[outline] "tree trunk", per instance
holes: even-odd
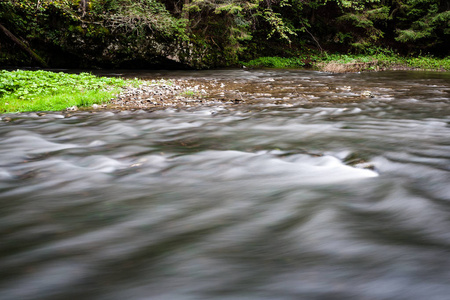
[[[48,67],[48,64],[38,55],[25,44],[16,37],[6,28],[1,24],[0,25],[0,30],[4,32],[4,34],[8,37],[15,43],[23,50],[26,52],[36,61],[43,67]]]
[[[190,0],[184,0],[183,13],[182,17],[185,19],[189,20],[189,13],[188,6],[190,2]]]

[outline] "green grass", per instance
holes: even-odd
[[[126,80],[119,78],[98,77],[87,73],[74,74],[49,72],[50,71],[26,71],[22,70],[10,71],[4,70],[0,72],[0,113],[4,113],[34,111],[53,111],[62,110],[72,106],[83,107],[89,106],[106,102],[119,92],[121,88],[128,85],[132,85],[137,86],[140,82],[137,80]]]
[[[377,67],[384,69],[400,68],[411,69],[427,70],[450,71],[450,57],[440,58],[429,56],[410,57],[401,56],[391,52],[385,53],[377,53],[369,55],[330,54],[325,54],[316,58],[316,65],[323,63],[332,63],[345,65],[358,64],[367,64],[367,70],[373,70]]]
[[[295,57],[291,58],[273,57],[261,57],[254,60],[252,60],[246,63],[243,63],[244,66],[249,67],[255,67],[260,68],[264,67],[269,68],[300,68],[304,66],[305,64],[303,59],[301,58]]]
[[[197,91],[191,90],[187,89],[189,90],[186,90],[180,93],[180,95],[188,98],[193,97],[199,96],[201,94]]]
[[[421,57],[415,58],[417,57],[406,58],[405,61],[406,64],[411,67],[416,68],[424,69],[437,70],[441,69],[446,71],[450,71],[450,56],[446,56],[448,57],[442,59],[438,59],[433,57]]]
[[[270,57],[262,57],[242,64],[247,67],[266,68],[301,68],[307,65],[311,65],[316,68],[320,69],[325,65],[329,63],[337,65],[346,65],[359,64],[359,67],[367,71],[381,69],[388,69],[399,68],[412,69],[429,70],[450,71],[450,57],[440,58],[429,56],[409,57],[401,56],[388,49],[384,49],[370,54],[361,55],[343,54],[314,53],[306,55],[302,55],[292,58]]]

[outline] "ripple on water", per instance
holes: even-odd
[[[445,75],[434,75],[424,81],[405,72],[338,75],[304,71],[223,70],[176,74],[231,84],[253,100],[266,99],[270,93],[286,103],[227,105],[181,110],[105,112],[75,112],[69,118],[59,119],[57,112],[42,116],[31,114],[14,114],[9,122],[0,122],[0,298],[5,299],[292,299],[374,299],[443,300],[449,295],[450,262],[449,257],[450,169],[450,115],[443,92],[448,86]],[[377,97],[350,102],[329,101],[358,96],[360,91],[369,90]],[[288,102],[295,98],[294,107],[283,107]]]

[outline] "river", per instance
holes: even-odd
[[[353,74],[332,74],[301,70],[239,70],[151,72],[118,72],[129,77],[190,79],[228,86],[229,90],[215,96],[241,100],[241,104],[221,104],[181,109],[81,111],[66,115],[60,112],[42,114],[28,113],[3,115],[0,126],[0,300],[50,299],[151,300],[228,299],[444,300],[450,296],[450,73],[400,71]]]

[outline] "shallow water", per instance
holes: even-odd
[[[450,73],[393,72],[334,75],[310,71],[240,70],[199,72],[122,72],[129,77],[193,79],[225,85],[231,89],[225,97],[242,97],[246,104],[150,111],[110,111],[78,112],[67,118],[59,112],[39,116],[33,113],[3,115],[0,127],[0,299],[364,299],[447,300],[450,289]],[[360,96],[367,89],[374,98]]]

